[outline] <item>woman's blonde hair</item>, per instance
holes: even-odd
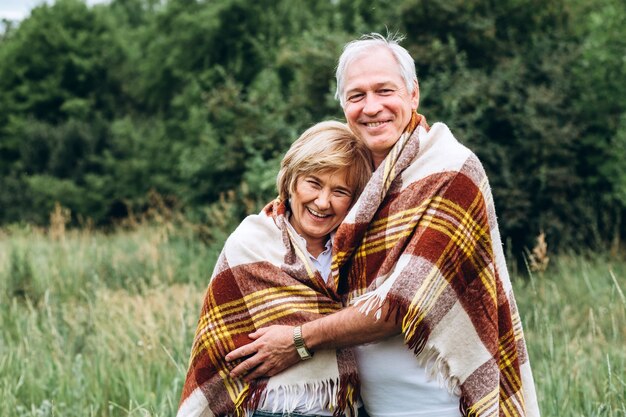
[[[346,124],[335,121],[325,121],[314,125],[305,131],[292,145],[283,158],[277,178],[277,187],[279,194],[279,198],[283,201],[288,199],[290,194],[295,190],[296,182],[300,177],[322,172],[339,171],[347,168],[347,183],[353,190],[353,202],[363,190],[372,173],[373,165],[369,151],[366,147],[351,131]]]

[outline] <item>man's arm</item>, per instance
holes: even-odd
[[[392,319],[386,320],[387,312],[387,306],[383,305],[381,319],[376,319],[373,311],[368,315],[359,312],[357,307],[350,306],[340,311],[304,324],[302,328],[302,335],[307,348],[311,351],[340,348],[358,345],[379,340],[401,332],[401,325]],[[231,371],[231,377],[237,378],[245,375],[245,380],[250,381],[262,376],[273,376],[299,362],[300,358],[295,348],[293,337],[293,327],[276,325],[260,329],[249,336],[255,341],[230,352],[226,357],[227,362],[248,357]]]

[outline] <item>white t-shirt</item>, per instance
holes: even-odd
[[[440,381],[428,379],[424,368],[418,364],[414,354],[404,343],[402,334],[378,342],[360,346],[354,347],[361,384],[361,398],[369,415],[373,417],[460,417],[460,397],[449,393]]]

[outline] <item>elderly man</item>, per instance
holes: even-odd
[[[458,142],[444,124],[437,123],[430,127],[418,112],[419,90],[413,59],[396,41],[374,33],[346,45],[337,67],[337,95],[349,126],[370,149],[377,169],[365,190],[334,237],[332,280],[345,295],[348,308],[294,328],[279,325],[260,329],[249,336],[255,341],[228,354],[227,361],[243,360],[231,371],[231,376],[252,379],[276,374],[322,349],[356,346],[362,399],[370,416],[539,416],[539,412],[522,329],[505,264],[490,190],[483,168],[474,154]]]

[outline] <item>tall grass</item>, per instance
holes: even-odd
[[[0,237],[0,404],[0,416],[172,416],[178,402],[200,303],[217,254],[214,250],[187,236],[178,234],[169,226],[163,224],[109,235],[101,233],[76,231],[64,234],[61,239],[53,239],[44,231],[24,229],[4,231]]]
[[[200,303],[219,248],[206,246],[187,230],[162,223],[109,234],[85,230],[56,233],[24,227],[0,230],[0,416],[173,416],[177,407]],[[516,296],[523,321],[543,416],[626,416],[626,298],[626,263],[596,255],[553,257],[547,270],[527,278],[514,278]]]
[[[524,322],[525,332],[542,412],[544,416],[625,417],[626,412],[626,301],[624,294],[626,287],[626,262],[611,260],[608,256],[593,254],[585,256],[564,255],[553,259],[553,265],[546,272],[532,275],[529,281],[515,280],[516,297]]]

